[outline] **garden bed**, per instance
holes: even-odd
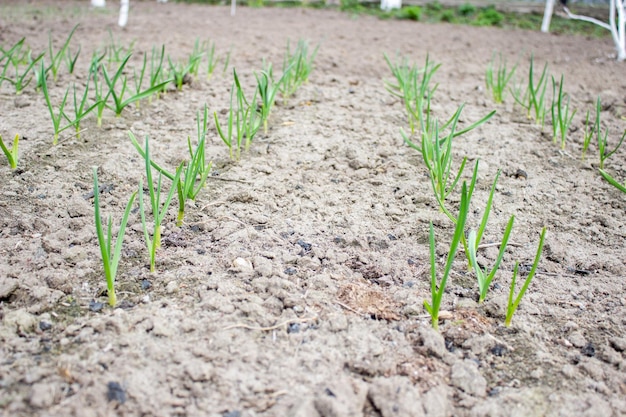
[[[108,29],[119,46],[133,46],[133,65],[140,64],[142,54],[162,45],[174,60],[187,60],[197,39],[214,41],[219,63],[210,79],[203,73],[157,99],[126,107],[119,118],[106,109],[100,128],[92,115],[82,121],[80,139],[65,130],[54,147],[52,122],[42,94],[29,85],[19,96],[8,82],[0,87],[0,134],[6,143],[20,134],[18,169],[11,170],[4,159],[0,165],[0,411],[7,416],[75,415],[296,416],[503,416],[520,415],[616,416],[626,414],[626,195],[601,179],[595,143],[581,160],[585,113],[602,97],[602,126],[609,129],[609,144],[615,147],[624,129],[625,103],[624,65],[615,62],[611,39],[548,35],[535,32],[376,19],[327,10],[240,7],[232,18],[228,7],[133,1],[128,28],[118,29],[116,3],[104,11],[91,10],[84,2],[48,1],[34,9],[17,2],[3,6],[0,43],[4,48],[24,38],[36,52],[62,43],[75,23],[80,23],[70,45],[82,48],[74,75],[62,65],[56,82],[49,80],[52,101],[59,104],[68,85],[85,86],[92,53],[111,44]],[[309,79],[286,104],[279,98],[270,118],[268,134],[260,132],[238,162],[231,159],[210,118],[205,153],[214,164],[205,186],[186,209],[183,227],[177,227],[175,202],[164,219],[155,272],[151,274],[137,203],[132,206],[117,278],[117,308],[109,307],[94,219],[92,166],[98,166],[102,212],[118,223],[146,168],[129,138],[129,130],[141,141],[149,135],[152,159],[171,170],[188,157],[187,138],[196,139],[196,115],[205,107],[224,121],[229,106],[233,66],[249,93],[265,58],[279,75],[288,39],[320,46]],[[459,125],[465,126],[496,109],[494,118],[453,142],[455,168],[466,155],[471,166],[480,158],[477,184],[467,222],[474,227],[479,223],[496,173],[501,170],[483,243],[494,244],[479,251],[479,263],[492,266],[508,219],[515,214],[515,224],[503,262],[484,303],[478,304],[478,288],[461,250],[458,254],[443,299],[439,332],[432,330],[423,302],[430,299],[429,222],[434,223],[440,272],[455,228],[437,205],[421,154],[404,144],[400,129],[409,130],[403,103],[386,90],[384,80],[393,80],[383,54],[404,56],[421,67],[427,58],[442,65],[432,78],[439,85],[432,98],[432,115],[446,121],[465,102]],[[563,81],[576,111],[564,150],[553,142],[550,123],[542,129],[507,94],[504,104],[495,104],[485,89],[485,71],[495,51],[517,68],[517,83],[526,78],[530,59]],[[538,271],[509,327],[504,326],[507,295],[516,260],[527,273],[545,225],[547,236]],[[608,171],[623,183],[626,176],[626,150],[623,146],[606,162]],[[458,209],[459,189],[449,196],[450,208]]]

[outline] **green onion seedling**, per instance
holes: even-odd
[[[150,60],[150,89],[162,83],[165,77],[163,69],[163,63],[165,46],[163,43],[160,53],[156,47],[152,48]],[[162,89],[157,92],[156,96],[159,97],[159,94],[164,93],[167,85],[163,85]],[[151,101],[153,96],[150,96],[148,100],[149,104]]]
[[[576,113],[576,110],[570,113],[570,99],[569,95],[563,93],[563,88],[564,78],[562,74],[559,84],[558,90],[558,94],[557,91],[555,78],[552,75],[553,99],[553,104],[551,107],[551,111],[553,131],[553,141],[556,143],[558,136],[561,144],[561,149],[564,150],[566,143],[566,137],[573,118]],[[565,102],[565,96],[567,96],[567,100]]]
[[[66,118],[65,115],[64,110],[67,98],[69,91],[69,87],[66,91],[58,110],[58,114],[55,113],[54,108],[51,102],[48,90],[47,83],[44,66],[42,61],[40,68],[40,78],[42,81],[42,89],[47,107],[49,111],[52,120],[54,132],[53,146],[58,143],[59,133],[72,126],[70,123],[66,126],[62,127],[61,124],[62,119]]]
[[[512,318],[532,280],[536,272],[541,257],[546,231],[545,226],[542,230],[536,255],[531,269],[523,285],[515,299],[514,298],[515,287],[519,264],[520,263],[516,262],[511,283],[508,300],[505,322],[505,326],[508,327],[511,325]]]
[[[133,68],[133,74],[134,88],[135,94],[140,94],[141,92],[147,66],[147,55],[148,54],[144,53],[143,58],[143,63],[138,73],[136,68]],[[135,102],[137,108],[140,108],[140,99]]]
[[[188,65],[190,66],[189,73],[197,77],[199,72],[200,65],[203,57],[205,53],[205,46],[200,44],[199,39],[196,39],[195,41],[193,50],[188,59]]]
[[[161,246],[161,224],[166,214],[180,179],[181,169],[177,169],[172,185],[165,201],[161,204],[162,175],[160,172],[157,186],[154,185],[152,174],[152,166],[149,149],[149,140],[146,135],[144,156],[146,173],[151,206],[151,211],[153,219],[153,223],[152,240],[150,237],[147,225],[143,200],[143,186],[141,180],[139,184],[139,199],[141,219],[146,243],[150,256],[150,271],[154,273],[155,269],[156,250]]]
[[[53,76],[54,81],[57,82],[58,71],[67,51],[70,41],[75,31],[78,27],[78,24],[73,27],[61,48],[55,53],[53,49],[52,40],[51,34],[49,34],[49,57],[51,61],[51,69]]]
[[[182,91],[183,84],[186,78],[189,74],[191,69],[195,63],[187,63],[186,65],[178,63],[174,64],[170,57],[168,55],[168,60],[170,68],[170,75],[179,91]]]
[[[9,63],[15,66],[14,62],[17,61],[19,62],[19,58],[13,58],[14,55],[20,53],[25,41],[25,38],[22,38],[8,50],[4,50],[0,45],[0,54],[1,52],[0,63],[2,63],[6,58],[7,62],[4,63],[2,72],[0,75],[0,88],[2,85],[2,83],[6,76],[7,71],[9,67]]]
[[[109,216],[107,223],[106,236],[104,231],[100,212],[99,191],[100,193],[97,176],[97,167],[93,167],[94,185],[94,194],[95,222],[97,235],[102,257],[107,286],[109,301],[110,306],[115,306],[117,301],[115,290],[115,283],[118,266],[121,255],[122,245],[126,227],[132,206],[132,204],[137,194],[136,192],[132,194],[128,203],[121,221],[120,228],[117,235],[115,246],[112,248],[112,238],[113,238],[111,217]]]
[[[502,103],[504,99],[504,94],[506,91],[507,86],[514,74],[517,68],[517,64],[509,71],[507,68],[506,60],[503,60],[501,54],[498,55],[498,59],[497,68],[495,68],[495,78],[494,73],[495,55],[494,53],[486,71],[486,87],[488,91],[491,91],[493,99],[495,103]]]
[[[600,169],[599,171],[603,178],[612,185],[624,193],[626,193],[626,181],[623,185],[621,184],[603,169]]]
[[[101,56],[100,59],[94,56],[90,69],[90,75],[93,80],[94,88],[94,93],[96,104],[97,126],[100,127],[102,126],[102,121],[104,109],[108,107],[108,101],[111,94],[110,88],[106,94],[103,93],[103,82],[99,74],[99,70],[101,66],[100,62]]]
[[[437,277],[435,253],[435,241],[434,228],[432,222],[430,222],[429,238],[430,256],[431,294],[431,302],[424,301],[424,305],[431,318],[432,327],[438,331],[439,312],[443,295],[449,275],[451,271],[453,262],[458,249],[459,243],[464,234],[464,228],[469,206],[469,200],[467,192],[467,186],[463,182],[461,196],[461,200],[458,219],[445,266],[443,275],[439,284]]]
[[[206,131],[200,139],[197,147],[193,151],[190,139],[188,137],[188,143],[190,158],[189,163],[182,162],[177,169],[175,175],[169,172],[150,158],[151,166],[164,176],[173,181],[177,188],[179,201],[179,207],[176,226],[181,226],[184,219],[186,201],[190,199],[195,200],[198,194],[203,187],[210,172],[212,164],[211,162],[205,165],[205,156],[204,152],[205,146]],[[146,159],[146,151],[140,146],[133,133],[129,131],[129,136],[133,145],[142,158]],[[176,182],[176,175],[180,170],[180,176]],[[208,111],[205,106],[205,121],[208,113]]]
[[[116,42],[111,30],[108,28],[109,38],[109,45],[106,47],[108,62],[109,65],[113,63],[119,63],[123,61],[125,56],[132,53],[134,46],[134,40],[127,49],[120,43]]]
[[[514,222],[514,216],[511,216],[506,228],[504,234],[500,247],[498,256],[491,271],[487,271],[482,269],[477,260],[477,251],[482,237],[479,232],[482,231],[471,230],[467,240],[468,244],[468,253],[471,265],[476,274],[479,288],[479,303],[482,303],[486,297],[490,285],[498,269],[503,258]],[[483,218],[483,223],[480,228],[484,230],[485,216],[488,216],[488,207]],[[491,205],[489,201],[488,206]]]
[[[305,40],[299,40],[297,45],[293,53],[291,53],[289,41],[288,41],[286,54],[283,61],[283,76],[284,80],[280,85],[279,89],[282,95],[285,104],[289,97],[293,95],[302,84],[306,82],[313,68],[313,62],[318,50],[319,44],[309,55],[308,44]]]
[[[70,120],[64,112],[64,116],[69,123],[75,127],[76,133],[76,137],[80,139],[80,122],[95,109],[101,104],[97,101],[90,106],[88,104],[88,95],[89,91],[90,79],[89,80],[90,75],[89,73],[84,92],[80,101],[77,99],[76,84],[73,85],[73,97],[74,119]]]
[[[208,40],[205,44],[205,54],[207,57],[207,68],[206,72],[207,76],[207,80],[209,80],[214,72],[218,61],[215,55],[215,43],[213,42],[209,43]]]
[[[607,127],[602,133],[600,122],[601,102],[599,97],[596,104],[596,125],[595,123],[596,131],[597,145],[599,153],[599,157],[600,161],[599,168],[603,170],[604,169],[605,161],[609,158],[620,148],[624,141],[626,137],[626,129],[624,132],[618,144],[612,151],[608,151],[608,139],[609,131]]]
[[[223,130],[221,125],[217,116],[217,112],[214,112],[214,120],[218,134],[229,149],[230,158],[234,160],[240,160],[242,145],[247,152],[251,142],[258,131],[261,125],[262,118],[259,114],[257,106],[257,93],[256,89],[252,100],[248,101],[245,97],[235,69],[233,69],[234,77],[234,82],[231,88],[231,100],[228,114],[227,131]]]
[[[442,64],[437,64],[431,63],[427,54],[425,66],[421,69],[414,65],[409,67],[407,58],[403,58],[400,62],[392,63],[385,53],[384,57],[395,78],[397,83],[386,82],[386,89],[392,94],[402,99],[408,116],[411,133],[415,133],[418,124],[423,125],[424,100],[430,101],[438,86],[438,83],[431,87],[430,85],[432,77]],[[429,110],[429,104],[426,109]]]
[[[17,95],[21,94],[24,88],[28,86],[32,80],[33,76],[27,79],[28,76],[31,72],[36,73],[37,71],[33,69],[36,64],[44,57],[44,53],[42,53],[33,59],[31,51],[28,51],[28,64],[24,70],[20,71],[19,68],[19,64],[16,60],[14,63],[15,75],[15,79],[11,79],[3,75],[0,79],[0,85],[5,80],[14,86]],[[12,62],[14,61],[11,58],[8,59]]]
[[[585,120],[585,125],[583,133],[582,159],[583,160],[585,159],[587,151],[598,126],[597,125],[597,118],[593,125],[590,125],[590,113],[587,109]]]
[[[405,142],[420,153],[430,174],[432,188],[440,208],[452,221],[456,222],[455,218],[445,206],[445,201],[456,186],[463,172],[467,159],[465,157],[455,175],[452,171],[452,143],[454,138],[468,132],[484,123],[494,115],[495,111],[491,112],[485,117],[465,128],[458,131],[456,129],[459,118],[464,107],[463,103],[451,118],[440,128],[438,120],[430,120],[430,101],[428,97],[426,111],[419,110],[421,129],[421,146],[411,141],[408,135],[401,128],[401,133]],[[470,199],[475,181],[473,178],[470,190]],[[442,134],[443,129],[449,129],[448,135]],[[477,169],[473,172],[475,179]]]
[[[270,62],[267,68],[262,71],[260,75],[254,73],[257,81],[257,90],[261,100],[260,116],[263,123],[264,133],[267,134],[268,128],[268,120],[275,102],[275,98],[280,86],[285,81],[285,74],[276,82],[273,81],[272,72],[272,66]]]
[[[531,55],[528,79],[528,83],[525,92],[522,97],[521,90],[521,86],[513,90],[512,90],[515,101],[527,111],[527,116],[529,119],[534,117],[536,123],[544,127],[546,112],[546,97],[545,95],[548,83],[547,70],[548,66],[546,62],[542,72],[536,85],[534,82],[535,75],[534,70],[534,59]]]
[[[127,89],[127,78],[123,75],[123,71],[131,55],[129,53],[123,60],[118,69],[112,77],[110,77],[105,66],[101,66],[104,78],[109,88],[109,93],[113,100],[113,106],[109,106],[115,113],[118,118],[125,107],[132,103],[151,96],[162,89],[162,87],[173,80],[167,80],[164,82],[134,95],[125,100],[123,99]],[[116,90],[117,81],[121,79],[122,86],[119,94]]]
[[[5,145],[0,134],[0,147],[5,155],[10,165],[11,169],[16,169],[18,162],[18,154],[19,134],[16,134],[11,149],[8,149]]]
[[[67,52],[65,55],[66,59],[66,63],[68,70],[69,73],[72,74],[74,73],[75,66],[79,55],[81,51],[81,47],[80,44],[75,54],[72,54],[70,49],[68,45]]]
[[[223,67],[222,74],[226,74],[226,72],[228,69],[228,67],[230,62],[232,50],[230,48],[225,58]]]

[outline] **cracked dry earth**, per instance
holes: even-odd
[[[4,139],[21,134],[19,169],[0,164],[0,416],[282,416],[305,417],[356,416],[626,416],[626,197],[601,179],[594,144],[584,162],[580,157],[584,113],[602,96],[602,119],[614,145],[624,128],[626,86],[624,65],[613,61],[611,40],[548,35],[528,31],[427,24],[353,16],[333,10],[240,7],[233,19],[227,7],[133,1],[128,28],[116,28],[116,4],[105,11],[91,11],[83,1],[8,2],[0,5],[0,44],[11,45],[24,36],[34,51],[47,49],[48,33],[60,45],[75,22],[81,23],[71,45],[82,49],[74,76],[64,69],[50,89],[56,103],[69,83],[85,84],[91,54],[108,43],[108,28],[121,46],[134,42],[133,66],[138,64],[142,53],[162,44],[174,59],[186,59],[197,39],[212,39],[221,58],[231,49],[230,65],[225,74],[219,68],[210,80],[200,77],[152,102],[125,109],[120,118],[107,111],[101,129],[92,117],[84,121],[80,140],[65,133],[58,145],[52,146],[52,127],[42,95],[30,86],[18,97],[7,82],[0,89],[0,133]],[[94,224],[91,166],[99,166],[102,210],[117,222],[144,172],[143,163],[127,138],[130,130],[140,139],[149,134],[153,159],[172,168],[187,156],[187,136],[196,137],[196,114],[205,104],[223,118],[228,105],[234,65],[249,92],[265,58],[279,70],[288,38],[321,45],[309,80],[287,104],[278,99],[267,134],[258,136],[239,162],[231,162],[211,120],[206,151],[214,166],[206,186],[188,209],[183,227],[175,227],[175,206],[166,216],[156,272],[151,274],[136,203],[129,220],[117,282],[119,308],[99,307],[106,302],[106,288]],[[403,144],[399,129],[408,127],[402,103],[387,92],[382,81],[391,76],[382,55],[400,53],[421,66],[427,55],[442,66],[433,78],[439,85],[433,99],[432,115],[445,120],[463,103],[462,126],[496,109],[498,113],[486,124],[454,141],[455,167],[463,156],[480,161],[478,181],[467,224],[477,227],[494,177],[501,170],[489,225],[479,259],[485,266],[493,265],[507,220],[516,215],[511,244],[484,304],[479,305],[476,281],[459,252],[443,300],[440,333],[432,330],[422,302],[429,298],[428,223],[435,223],[439,271],[443,266],[454,227],[437,208],[420,154]],[[518,81],[526,74],[530,53],[556,77],[565,73],[565,86],[577,111],[564,152],[551,141],[551,128],[534,126],[508,96],[504,105],[494,105],[484,89],[484,72],[494,51],[519,64]],[[543,225],[549,229],[539,270],[509,328],[503,327],[503,315],[514,263],[531,264]],[[606,164],[617,178],[626,178],[626,151],[623,147]],[[458,207],[458,189],[450,197],[452,207]]]

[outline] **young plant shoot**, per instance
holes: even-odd
[[[546,62],[542,72],[536,85],[534,82],[535,75],[534,70],[534,59],[531,55],[528,79],[528,83],[524,95],[521,94],[521,86],[513,90],[512,90],[515,101],[527,111],[527,117],[530,119],[534,117],[536,123],[540,125],[543,129],[545,123],[546,109],[546,97],[545,95],[548,83],[547,70],[548,66]]]
[[[225,132],[221,126],[216,112],[214,112],[214,118],[217,132],[229,149],[230,158],[234,160],[240,160],[242,144],[246,152],[260,127],[262,119],[257,106],[257,93],[256,89],[252,100],[248,101],[245,97],[235,69],[233,70],[234,82],[231,91],[231,101],[228,116],[227,129]]]
[[[609,174],[601,168],[599,171],[603,178],[612,185],[616,188],[624,193],[626,193],[626,180],[623,185],[621,184]]]
[[[66,118],[64,111],[67,98],[69,92],[69,88],[67,89],[58,109],[58,115],[55,111],[54,107],[51,102],[48,90],[44,66],[42,61],[40,68],[40,78],[42,81],[42,89],[47,107],[49,111],[52,120],[54,133],[53,144],[55,146],[58,142],[59,134],[66,129],[72,126],[72,123],[62,127],[61,124],[62,119]]]
[[[200,191],[203,187],[210,172],[212,164],[211,162],[205,165],[205,154],[204,154],[206,135],[206,128],[194,151],[192,147],[190,139],[188,137],[188,144],[190,156],[189,163],[182,162],[177,169],[176,173],[172,174],[150,159],[151,166],[168,179],[172,180],[175,185],[178,192],[179,207],[176,225],[181,227],[184,219],[186,200],[195,200]],[[133,145],[142,158],[146,159],[146,151],[140,146],[133,133],[129,131],[129,136]],[[176,176],[180,170],[180,177],[175,182]],[[205,105],[205,121],[208,113]]]
[[[507,86],[514,74],[517,67],[517,63],[510,71],[507,68],[506,60],[502,59],[501,54],[498,55],[498,61],[497,68],[494,75],[495,53],[486,71],[486,87],[488,91],[491,91],[494,102],[499,104],[503,102]]]
[[[36,73],[38,72],[33,68],[43,57],[45,53],[42,53],[33,59],[32,56],[32,51],[28,51],[27,60],[28,64],[24,69],[20,70],[20,60],[13,56],[9,56],[1,77],[0,78],[0,86],[2,81],[6,81],[13,85],[17,95],[21,94],[24,88],[28,86],[32,80],[33,76],[31,74],[30,78],[27,78],[31,72]],[[5,76],[6,70],[10,61],[13,64],[15,72],[15,79],[12,79]]]
[[[511,325],[512,318],[532,280],[536,272],[541,257],[546,231],[545,226],[542,230],[538,247],[532,267],[528,275],[525,280],[523,285],[518,294],[514,298],[516,280],[519,267],[519,263],[516,262],[513,273],[508,300],[505,322],[505,326],[508,327]]]
[[[124,96],[127,88],[127,78],[123,75],[123,71],[131,55],[129,53],[123,60],[113,77],[109,77],[108,71],[105,66],[101,66],[104,78],[109,88],[109,93],[113,100],[114,105],[110,107],[115,113],[118,118],[126,106],[142,99],[147,98],[159,91],[167,84],[172,81],[171,79],[149,88],[124,100]],[[121,79],[122,86],[119,94],[116,90],[116,84],[119,79]]]
[[[553,104],[551,107],[551,111],[553,130],[553,140],[556,144],[557,136],[560,140],[562,150],[565,149],[567,133],[571,124],[573,118],[576,113],[576,110],[570,113],[570,99],[569,95],[563,93],[564,78],[562,74],[557,91],[555,78],[552,76],[553,96]]]
[[[78,26],[78,24],[73,27],[61,48],[55,53],[53,48],[52,41],[52,36],[53,35],[49,34],[49,58],[51,62],[50,70],[52,71],[54,81],[57,82],[58,71],[64,58],[69,45],[71,39]]]
[[[283,61],[283,65],[282,69],[283,73],[282,78],[285,80],[279,85],[279,89],[282,94],[283,100],[286,103],[289,97],[293,95],[301,85],[307,82],[313,67],[313,62],[318,50],[319,45],[309,54],[309,47],[307,42],[303,40],[299,40],[297,45],[293,53],[291,53],[289,41],[288,41],[286,54]]]
[[[16,134],[11,149],[7,148],[2,139],[0,134],[0,147],[5,155],[10,165],[11,169],[16,169],[18,162],[18,154],[19,134]]]
[[[430,223],[429,236],[430,258],[431,292],[431,302],[424,301],[424,305],[431,318],[432,327],[436,330],[438,330],[439,313],[442,299],[446,284],[451,271],[453,262],[458,249],[459,244],[464,233],[464,228],[469,206],[469,199],[467,191],[467,186],[463,182],[461,194],[461,201],[455,230],[448,254],[443,276],[438,284],[435,251],[435,241],[434,228],[432,222]]]
[[[108,218],[106,232],[106,237],[103,226],[100,212],[99,193],[99,188],[97,176],[97,167],[93,167],[94,187],[95,225],[103,263],[104,271],[107,283],[107,288],[110,306],[114,307],[117,302],[115,290],[115,283],[118,265],[121,257],[121,250],[126,227],[131,210],[133,202],[137,194],[136,192],[132,194],[124,213],[117,236],[115,246],[111,247],[113,238],[111,217]]]
[[[429,113],[430,107],[430,101],[436,90],[439,85],[430,86],[432,77],[442,64],[434,64],[429,61],[429,56],[427,55],[424,66],[421,70],[416,66],[409,67],[407,59],[403,59],[400,63],[392,63],[388,56],[384,55],[386,61],[393,74],[396,79],[397,84],[386,82],[386,87],[389,92],[403,100],[409,121],[412,135],[421,126],[423,129],[424,111]],[[428,105],[424,108],[424,100],[427,100]]]
[[[275,102],[276,95],[279,90],[281,85],[285,80],[285,72],[277,82],[273,82],[272,67],[271,62],[259,75],[255,73],[255,75],[257,82],[257,90],[261,100],[260,116],[263,123],[264,133],[267,134],[268,128],[268,120]]]
[[[600,121],[601,102],[599,97],[596,104],[596,120],[595,127],[598,151],[599,153],[599,161],[600,159],[599,168],[602,170],[604,170],[605,161],[609,158],[620,148],[624,141],[626,137],[626,129],[624,132],[619,142],[615,148],[611,151],[608,150],[608,141],[609,129],[607,128],[602,132]]]
[[[147,225],[143,199],[143,185],[141,180],[139,184],[139,199],[141,219],[146,243],[150,257],[150,271],[154,273],[155,269],[156,251],[161,245],[161,225],[169,207],[172,198],[179,182],[181,173],[181,168],[177,169],[176,174],[173,179],[173,183],[165,200],[161,206],[161,198],[162,178],[163,176],[160,172],[158,182],[155,188],[152,173],[152,166],[149,149],[149,138],[146,136],[144,156],[148,190],[149,192],[153,222],[152,238],[150,238]]]

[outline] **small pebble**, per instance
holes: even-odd
[[[295,333],[299,333],[300,331],[300,327],[301,327],[299,323],[290,323],[287,328],[287,332],[288,334]]]
[[[88,307],[90,311],[95,312],[99,312],[103,309],[104,305],[104,304],[100,302],[96,302],[95,300],[90,301],[90,302]]]
[[[590,357],[594,357],[595,355],[595,348],[591,342],[581,349],[581,353],[586,356]]]
[[[304,251],[304,253],[311,251],[312,247],[312,245],[300,239],[296,242]]]
[[[39,322],[39,326],[40,330],[45,331],[49,330],[52,328],[52,324],[50,322],[42,320],[42,321]]]
[[[148,280],[147,279],[143,279],[141,283],[141,289],[143,290],[147,290],[151,288],[152,286],[151,282]]]
[[[126,400],[126,394],[124,388],[117,382],[110,381],[107,385],[107,398],[109,402],[113,401],[117,401],[121,404],[124,404]]]
[[[297,269],[296,269],[292,267],[289,267],[284,270],[284,272],[285,274],[290,275],[295,275],[297,273]]]
[[[172,294],[177,292],[178,290],[178,283],[175,281],[170,281],[166,286],[165,290],[167,294]]]
[[[500,344],[497,344],[490,349],[491,353],[495,355],[500,357],[504,355],[507,351],[506,347]]]

